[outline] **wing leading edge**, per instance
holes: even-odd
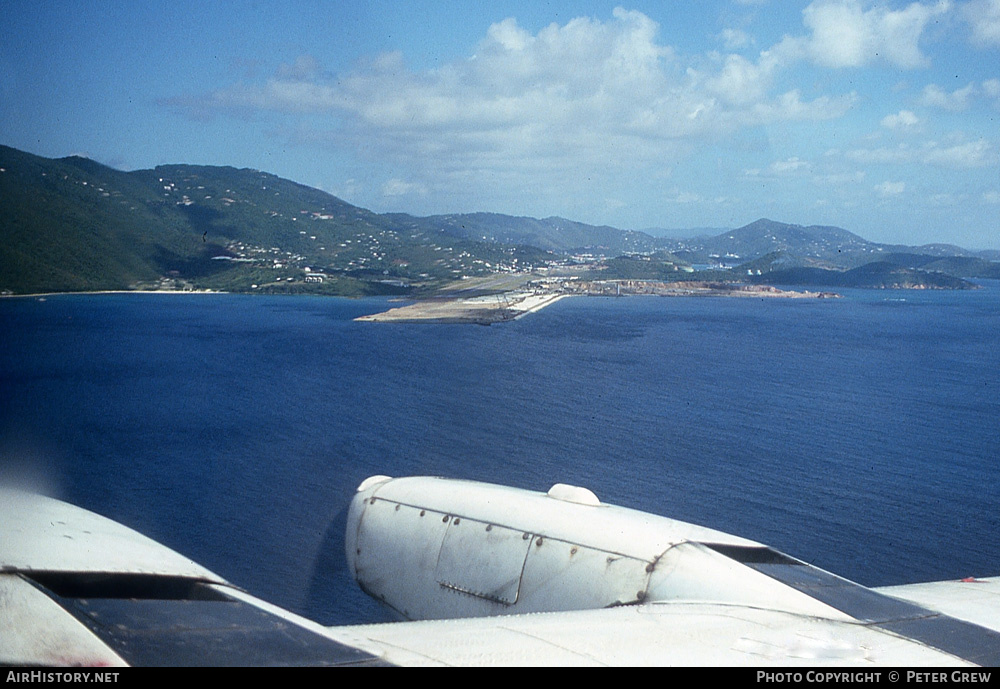
[[[131,665],[164,666],[350,665],[385,664],[378,656],[334,640],[324,627],[247,595],[215,574],[141,534],[86,510],[43,496],[0,489],[0,664],[101,667]]]

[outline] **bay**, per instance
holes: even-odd
[[[1000,574],[1000,344],[1000,284],[985,280],[976,292],[848,291],[840,300],[812,300],[636,297],[566,299],[517,321],[488,327],[435,324],[355,323],[353,317],[388,308],[387,300],[225,295],[70,295],[0,300],[0,480],[30,484],[131,526],[192,558],[254,594],[328,624],[376,621],[387,615],[359,591],[343,570],[342,514],[357,484],[370,474],[450,476],[544,490],[557,481],[590,487],[603,500],[744,535],[868,586]]]

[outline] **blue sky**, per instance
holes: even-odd
[[[313,186],[375,211],[404,211],[420,215],[481,210],[537,217],[556,216],[625,228],[737,227],[763,216],[790,223],[839,225],[872,240],[912,244],[948,242],[972,248],[1000,248],[1000,0],[870,1],[866,0],[667,2],[348,2],[96,2],[0,0],[0,143],[48,157],[81,154],[124,170],[178,162],[257,168]]]

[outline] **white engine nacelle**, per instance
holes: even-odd
[[[739,563],[706,546],[760,549],[760,544],[711,529],[603,503],[588,489],[556,484],[547,494],[476,482],[423,477],[393,479],[375,475],[361,484],[351,506],[347,524],[346,551],[349,569],[363,590],[409,619],[435,619],[555,611],[591,609],[656,600],[697,599],[725,600],[734,594],[732,580],[738,580],[742,602],[760,577],[760,597],[773,599],[772,585],[763,577],[750,576]]]

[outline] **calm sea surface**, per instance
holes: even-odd
[[[572,298],[512,323],[490,326],[354,323],[352,318],[387,307],[385,300],[219,295],[106,295],[0,299],[0,479],[27,483],[134,527],[203,564],[255,594],[329,624],[383,620],[384,614],[345,577],[342,549],[342,513],[358,483],[370,474],[432,474],[497,482],[543,491],[556,481],[588,486],[603,500],[710,526],[761,541],[865,585],[879,585],[1000,573],[1000,282],[974,292],[848,291],[841,300],[766,300],[714,298]]]

